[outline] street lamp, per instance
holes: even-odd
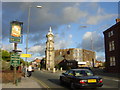
[[[42,6],[35,6],[38,8],[42,8]]]
[[[30,16],[31,10],[31,6],[29,6],[28,11],[28,23],[27,28],[27,32],[26,36],[27,34],[26,39],[26,53],[27,55],[28,47],[28,37],[30,25]],[[42,6],[35,6],[38,8],[42,8]],[[26,60],[27,62],[27,59]]]
[[[31,6],[29,6],[28,9],[28,23],[27,27],[26,40],[26,55],[28,52],[28,37],[30,26],[30,16],[31,10]],[[42,6],[36,6],[36,8],[42,8]],[[25,61],[27,62],[27,56]],[[28,66],[26,65],[25,65],[26,67]]]

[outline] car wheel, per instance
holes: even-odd
[[[74,83],[72,82],[71,81],[70,86],[71,90],[75,90]]]

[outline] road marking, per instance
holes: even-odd
[[[49,88],[50,90],[50,87],[40,80],[39,80],[34,77],[31,77],[35,80],[45,88]]]

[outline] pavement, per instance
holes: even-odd
[[[97,75],[107,78],[111,78],[115,79],[120,80],[120,73],[116,73],[108,72],[104,71],[104,69],[96,69],[94,70],[93,68],[93,72]]]
[[[21,81],[20,83],[19,81],[17,87],[15,84],[11,83],[2,83],[2,88],[42,88],[42,86],[40,86],[40,84],[32,77],[23,77],[22,76]]]

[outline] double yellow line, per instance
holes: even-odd
[[[50,87],[40,80],[39,80],[34,77],[32,77],[33,79],[45,88],[46,88],[50,90]]]

